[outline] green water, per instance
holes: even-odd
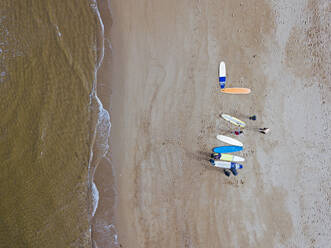
[[[96,47],[98,24],[97,16],[89,0],[0,0],[0,7],[0,155],[0,247],[87,247],[91,244],[88,219],[89,205],[88,187],[87,182],[91,140],[92,118],[90,103],[90,95],[92,91],[97,54]]]

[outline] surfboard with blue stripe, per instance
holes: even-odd
[[[221,61],[219,67],[219,80],[220,88],[223,89],[225,88],[226,80],[226,69],[225,62]]]

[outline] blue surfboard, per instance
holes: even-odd
[[[243,147],[237,146],[219,146],[221,147],[217,147],[213,148],[213,152],[218,153],[228,153],[235,152],[243,150]]]

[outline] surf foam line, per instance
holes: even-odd
[[[90,238],[94,247],[97,247],[96,241],[92,239],[92,221],[98,206],[99,198],[99,192],[95,183],[94,182],[94,174],[100,162],[103,158],[107,158],[106,155],[109,150],[109,141],[111,125],[109,112],[104,109],[102,103],[97,95],[97,79],[98,71],[103,62],[105,46],[104,26],[98,7],[96,0],[90,0],[90,6],[95,13],[98,19],[98,23],[100,30],[99,34],[97,36],[97,40],[95,50],[98,54],[94,74],[92,90],[90,97],[90,101],[92,120],[94,130],[92,136],[92,140],[90,150],[90,156],[88,166],[88,185],[89,197],[88,201],[89,211]],[[117,233],[114,224],[105,223],[106,226],[111,226],[113,231],[113,237],[108,237],[115,240],[114,244],[117,245]],[[116,198],[115,203],[116,205]]]

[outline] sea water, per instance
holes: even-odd
[[[29,1],[15,0],[0,0],[0,181],[0,247],[91,247],[91,220],[97,208],[99,195],[97,188],[93,182],[93,175],[101,156],[109,149],[108,140],[110,129],[110,120],[108,112],[104,110],[96,92],[96,76],[103,57],[103,28],[96,2],[89,0],[72,0],[68,1],[36,0]]]

